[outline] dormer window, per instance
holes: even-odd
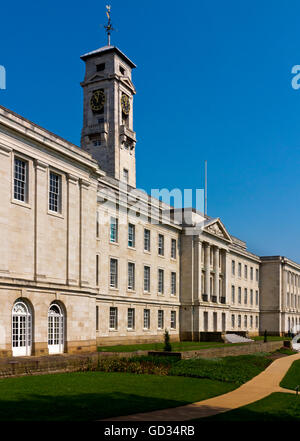
[[[101,64],[96,65],[96,68],[97,72],[104,71],[105,69],[105,63],[101,63]]]

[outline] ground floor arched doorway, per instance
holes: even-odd
[[[62,353],[64,350],[64,343],[65,325],[64,314],[62,309],[60,305],[56,303],[50,305],[48,313],[48,346],[49,354],[53,354]]]
[[[27,356],[31,355],[32,343],[32,313],[31,309],[28,304],[21,300],[17,300],[13,306],[12,315],[12,350],[13,356]]]

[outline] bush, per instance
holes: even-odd
[[[129,359],[125,358],[105,358],[99,360],[98,369],[99,371],[108,372],[123,372],[139,374],[147,374],[164,375],[168,375],[171,365],[165,361],[162,363],[157,363],[153,360],[138,359],[138,357]]]
[[[164,351],[166,352],[170,352],[172,351],[172,347],[171,346],[169,333],[166,328],[164,335]]]

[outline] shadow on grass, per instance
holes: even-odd
[[[29,395],[21,401],[14,401],[0,400],[0,421],[92,421],[116,416],[127,415],[134,413],[156,410],[188,404],[188,402],[149,397],[147,398],[132,394],[118,393],[103,394],[99,393],[89,393],[87,394],[71,395],[67,396]]]

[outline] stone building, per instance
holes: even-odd
[[[132,77],[133,62],[115,46],[106,46],[81,57],[87,66],[83,86],[84,101],[81,149],[0,105],[0,232],[0,356],[89,351],[102,344],[161,341],[165,329],[169,330],[172,340],[207,338],[207,333],[244,332],[254,335],[266,327],[277,332],[286,332],[296,318],[296,302],[300,267],[285,259],[284,266],[292,273],[286,293],[282,279],[282,262],[260,258],[248,251],[244,242],[232,236],[219,219],[212,219],[191,209],[181,212],[136,188],[136,163],[135,159],[136,137],[133,126],[133,97],[135,93]],[[284,325],[278,308],[273,302],[280,295],[285,306]],[[263,312],[260,326],[260,307]]]
[[[261,301],[260,305],[261,325],[262,330],[266,329],[270,333],[277,335],[286,335],[289,331],[295,334],[299,333],[300,327],[300,265],[285,257],[279,256],[269,256],[267,257],[261,257]]]

